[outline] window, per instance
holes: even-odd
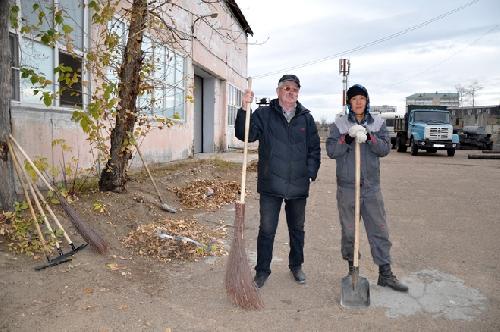
[[[227,100],[228,108],[228,112],[227,110],[228,118],[228,125],[230,126],[234,126],[237,113],[237,110],[241,107],[242,97],[242,91],[230,84],[228,84],[228,102]]]
[[[11,58],[11,90],[11,99],[18,101],[19,99],[19,63],[18,48],[17,37],[15,34],[9,33],[9,42]]]
[[[54,64],[54,49],[38,42],[23,38],[23,44],[21,66],[25,68],[33,69],[36,72],[44,76],[45,78],[54,82],[53,72]],[[21,78],[20,87],[20,93],[21,101],[25,102],[42,104],[44,102],[40,100],[41,92],[48,92],[52,93],[54,90],[54,85],[50,85],[43,89],[37,89],[40,91],[36,94],[35,88],[29,78]]]
[[[154,82],[153,103],[152,114],[173,119],[185,119],[185,61],[184,57],[171,50],[166,46],[159,44],[152,44],[152,54],[154,66]]]
[[[52,13],[53,9],[53,0],[21,0],[21,5],[23,20],[27,25],[37,25],[39,21],[39,11],[35,11],[32,6],[36,5],[40,7],[39,8],[46,16],[42,19],[42,23],[40,27],[41,30],[47,30],[53,27],[53,24],[51,16],[46,14]]]
[[[32,34],[26,34],[21,39],[21,55],[17,54],[17,46],[13,52],[13,83],[17,88],[13,89],[13,99],[31,103],[44,104],[40,98],[43,92],[53,93],[56,89],[58,82],[53,70],[57,64],[71,67],[74,73],[78,74],[78,81],[70,87],[64,82],[60,82],[61,91],[59,100],[54,101],[54,105],[69,106],[82,106],[82,96],[83,92],[81,83],[82,65],[82,57],[64,53],[65,45],[56,45],[56,47],[50,47],[40,42]],[[63,10],[64,24],[71,26],[73,30],[70,35],[76,52],[80,52],[83,48],[84,24],[84,11],[83,0],[76,1],[72,0],[21,0],[22,24],[31,25],[38,25],[41,11],[46,15],[41,18],[40,32],[54,28],[53,13],[56,5]],[[15,61],[20,62],[21,67],[32,69],[38,74],[42,75],[53,83],[42,89],[34,87],[29,78],[19,78],[19,68],[15,66]],[[33,10],[34,5],[39,6],[39,10]],[[11,51],[14,46],[11,42]],[[16,41],[15,37],[10,41]]]
[[[146,35],[143,39],[141,47],[144,53],[145,58],[144,63],[152,64],[153,68],[152,74],[148,76],[148,84],[152,84],[152,90],[139,95],[137,101],[137,105],[142,111],[151,115],[156,116],[174,119],[185,120],[185,98],[186,74],[185,57],[173,51],[168,47],[160,43],[154,41],[151,37]],[[113,20],[108,28],[119,36],[121,46],[126,44],[127,25],[117,19]],[[117,73],[112,67],[108,72],[108,78],[114,82],[118,82]]]
[[[65,80],[60,81],[60,106],[82,106],[82,86],[81,82],[82,62],[81,58],[75,57],[71,55],[61,52],[59,52],[59,60],[60,64],[72,68],[71,76],[77,77],[77,81],[71,84],[67,84]]]
[[[83,28],[84,10],[83,1],[65,0],[58,0],[59,6],[64,12],[64,24],[71,26],[73,29],[70,34],[73,41],[75,47],[79,50],[83,50]]]

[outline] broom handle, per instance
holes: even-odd
[[[49,231],[50,233],[51,238],[55,241],[56,248],[60,249],[59,241],[58,241],[45,213],[42,207],[33,187],[33,184],[29,177],[29,176],[26,171],[23,167],[21,167],[20,163],[15,154],[16,153],[11,153],[14,157],[13,159],[23,174],[34,201],[37,208],[40,214],[41,215],[45,225]]]
[[[45,178],[26,153],[20,145],[11,134],[9,134],[9,138],[13,141],[16,146],[23,155],[28,162],[45,184],[49,190],[54,191],[56,191],[54,189]]]
[[[360,145],[357,141],[355,144],[355,214],[354,223],[355,229],[353,261],[353,266],[358,268],[359,264],[359,259],[358,255],[359,249],[359,239],[360,217],[360,188],[361,168],[360,161],[361,163],[360,156]]]
[[[139,155],[142,162],[151,180],[157,193],[160,203],[162,204],[164,203],[159,190],[153,177],[146,163],[138,146],[135,142],[134,144],[136,150]]]
[[[245,134],[242,169],[241,192],[240,201],[243,205],[245,202],[246,180],[247,163],[248,145],[249,127],[250,123],[251,103],[247,103],[245,106]],[[248,84],[248,90],[252,90],[252,78],[249,76],[247,80]]]
[[[45,207],[49,213],[51,217],[55,222],[57,226],[62,232],[64,237],[68,243],[69,245],[73,244],[67,233],[61,224],[59,220],[44,197],[36,185],[33,182],[33,187],[40,200],[42,201]]]
[[[19,181],[23,189],[24,196],[28,204],[35,228],[42,244],[42,248],[45,254],[48,256],[48,251],[46,241],[44,236],[37,221],[36,213],[35,213],[31,199],[30,199],[27,186],[24,180],[24,177],[21,170],[21,166],[20,166],[16,156],[15,156],[13,148],[10,142],[7,141],[8,146],[11,154],[14,166],[15,171],[19,179]]]

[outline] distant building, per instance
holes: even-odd
[[[423,105],[436,106],[459,107],[459,93],[441,93],[435,92],[437,93],[416,93],[410,96],[406,97],[406,106],[411,105]]]
[[[378,113],[395,113],[397,109],[396,106],[383,105],[381,106],[371,106],[371,112]]]

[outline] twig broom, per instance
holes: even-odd
[[[37,174],[42,180],[49,190],[53,191],[57,197],[62,207],[79,233],[87,243],[88,242],[98,253],[103,254],[107,252],[107,245],[100,235],[95,232],[78,214],[70,205],[64,197],[57,191],[53,188],[36,166],[20,145],[14,138],[12,135],[8,135],[10,139],[15,145]]]
[[[245,209],[245,195],[248,137],[250,118],[250,105],[247,104],[245,122],[245,134],[243,160],[242,169],[241,192],[240,201],[235,203],[235,213],[234,234],[226,266],[225,285],[228,296],[233,303],[245,309],[254,310],[263,308],[263,302],[252,279],[252,275],[245,250],[244,233]],[[252,80],[248,77],[248,89],[251,90]]]

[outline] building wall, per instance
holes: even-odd
[[[371,112],[383,113],[388,112],[396,112],[396,106],[392,106],[386,105],[378,106],[374,105],[376,106],[370,106],[371,108]]]
[[[179,0],[170,15],[175,18],[175,27],[183,31],[188,38],[180,42],[178,51],[186,56],[186,85],[185,120],[176,121],[172,127],[163,129],[152,129],[141,143],[141,150],[147,162],[163,162],[186,158],[193,155],[194,129],[194,103],[199,101],[192,100],[195,68],[201,69],[209,75],[207,81],[212,90],[209,95],[213,97],[203,101],[206,108],[211,110],[211,121],[205,123],[207,132],[211,132],[212,141],[205,142],[205,151],[225,151],[228,145],[227,104],[226,90],[229,83],[241,89],[246,88],[247,64],[247,36],[224,2],[211,4],[199,1]],[[31,156],[43,156],[54,165],[59,165],[62,157],[57,147],[52,147],[52,140],[63,138],[72,147],[74,156],[78,158],[81,167],[91,167],[96,159],[90,152],[90,147],[86,137],[79,125],[71,120],[73,109],[60,107],[50,107],[13,101],[12,111],[14,135]],[[230,41],[213,30],[222,28],[233,30],[234,41]],[[97,31],[91,27],[87,30],[92,31],[91,38],[85,40],[90,46],[97,37]],[[207,15],[215,12],[219,15],[215,18],[209,17],[195,21],[201,15]],[[135,157],[131,166],[140,166],[141,162]],[[95,87],[97,82],[91,80],[91,87]],[[194,29],[194,37],[190,38],[192,29]],[[69,153],[65,157],[66,161],[71,157]],[[123,1],[126,7],[129,2]],[[212,29],[208,24],[213,25]]]
[[[458,93],[416,93],[406,98],[406,105],[421,105],[438,106],[459,107],[459,98]]]

